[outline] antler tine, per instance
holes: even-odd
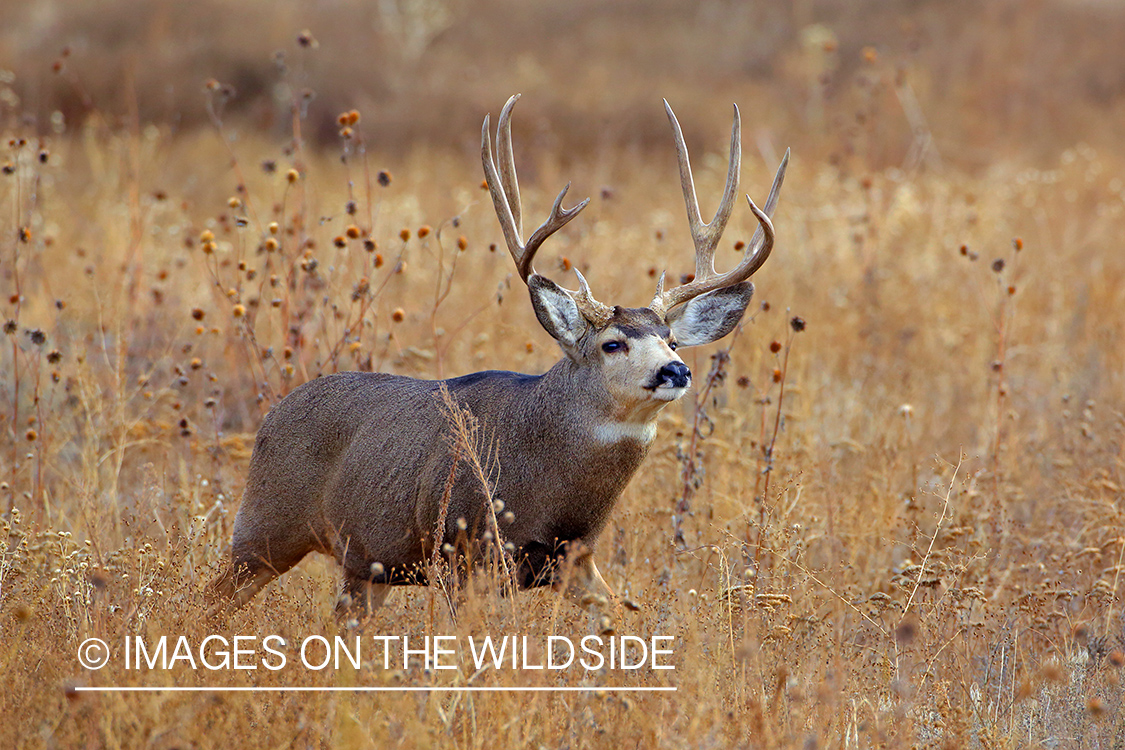
[[[482,160],[488,188],[509,250],[521,279],[526,283],[534,271],[532,262],[537,251],[545,240],[564,226],[589,204],[589,197],[569,209],[563,209],[562,203],[570,187],[570,182],[562,189],[556,198],[549,216],[535,231],[525,244],[522,238],[522,213],[517,174],[515,169],[511,135],[511,112],[520,95],[516,94],[509,98],[498,117],[496,141],[499,165],[493,159],[491,139],[489,130],[490,118],[486,115],[482,129]],[[594,299],[584,278],[579,274],[580,287],[578,291],[565,290],[575,301],[579,309],[587,319],[604,323],[612,313],[612,309]]]
[[[486,115],[482,129],[482,161],[486,177],[486,181],[501,228],[504,234],[507,246],[517,267],[521,272],[521,277],[525,282],[528,276],[522,273],[522,264],[524,257],[524,248],[517,222],[492,156],[492,150],[489,130],[490,118]]]
[[[777,171],[769,194],[763,208],[763,212],[772,220],[779,197],[780,190],[785,177],[790,158],[790,149],[787,148],[781,163]],[[755,272],[765,261],[768,256],[768,251],[763,254],[764,227],[760,226],[756,229],[746,253],[762,257],[756,258],[752,266],[751,273]],[[747,200],[752,202],[747,194]]]
[[[504,192],[507,198],[514,219],[517,232],[517,236],[522,236],[523,229],[521,203],[517,177],[515,167],[511,136],[511,111],[521,95],[517,93],[508,99],[501,111],[497,124],[497,146],[500,175]]]
[[[713,260],[716,247],[733,211],[739,178],[741,154],[740,115],[737,105],[734,106],[728,173],[722,200],[711,222],[703,223],[700,213],[686,144],[679,124],[670,105],[664,100],[666,112],[673,129],[683,193],[688,215],[689,224],[696,253],[696,277],[705,277],[714,274]]]
[[[760,224],[739,266],[724,274],[716,274],[713,261],[715,249],[733,209],[733,193],[737,188],[740,148],[739,119],[737,105],[732,130],[731,157],[726,188],[721,205],[710,225],[702,225],[700,218],[682,134],[671,109],[665,100],[666,109],[673,127],[680,164],[681,179],[696,251],[696,278],[690,283],[665,291],[662,276],[650,307],[660,315],[703,294],[743,282],[759,269],[771,253],[774,242],[774,230],[771,217],[777,203],[789,160],[788,149],[779,167],[763,211],[747,196],[748,204]]]
[[[589,204],[590,198],[585,199],[570,209],[563,209],[561,204],[570,187],[569,181],[556,197],[549,217],[532,235],[526,243],[526,260],[527,270],[531,273],[531,260],[543,241],[564,226]]]

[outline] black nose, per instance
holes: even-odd
[[[658,374],[658,378],[661,382],[665,382],[669,383],[673,386],[679,388],[688,386],[691,379],[691,373],[689,368],[682,362],[670,362],[661,368]]]

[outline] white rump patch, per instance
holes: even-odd
[[[655,438],[657,430],[655,422],[640,423],[622,422],[611,422],[596,425],[593,431],[594,437],[599,443],[609,445],[615,444],[625,440],[630,440],[646,445],[652,442]]]

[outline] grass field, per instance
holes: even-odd
[[[0,745],[7,747],[1066,747],[1120,747],[1125,740],[1122,574],[1125,564],[1125,149],[1121,145],[1123,13],[1104,3],[856,3],[796,3],[786,10],[722,2],[572,6],[436,3],[245,4],[226,18],[217,2],[189,18],[177,4],[120,1],[96,18],[62,1],[2,11],[0,106],[0,321]],[[596,618],[542,590],[503,598],[482,578],[453,622],[439,589],[400,588],[366,626],[362,666],[308,670],[291,656],[284,669],[126,669],[125,638],[281,635],[291,646],[312,635],[354,637],[333,615],[340,571],[330,559],[312,556],[225,621],[206,620],[203,588],[224,561],[257,427],[270,406],[302,382],[335,370],[372,369],[434,379],[494,368],[541,373],[561,355],[535,318],[480,181],[479,122],[519,89],[514,136],[527,224],[541,220],[562,183],[591,207],[545,246],[536,266],[568,286],[580,267],[600,299],[632,307],[647,304],[660,271],[688,273],[693,260],[662,96],[668,96],[685,127],[704,214],[714,210],[723,186],[731,101],[743,108],[743,188],[760,204],[786,145],[794,156],[776,217],[777,249],[755,279],[758,294],[737,335],[684,354],[696,389],[661,415],[657,441],[600,539],[596,557],[609,584],[640,607],[619,617],[618,635],[671,636],[671,671],[477,669],[463,651],[454,670],[383,664],[370,636],[581,638],[598,630]],[[677,692],[79,692],[87,686],[675,687]],[[757,224],[742,203],[719,248],[720,266],[731,267]],[[92,636],[108,642],[113,656],[101,671],[81,667],[78,645]],[[502,52],[497,27],[508,13],[517,32]]]

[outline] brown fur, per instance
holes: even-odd
[[[597,426],[627,421],[647,425],[667,400],[653,401],[644,387],[657,369],[676,358],[664,341],[671,333],[651,311],[616,308],[613,320],[602,331],[590,330],[572,353],[540,377],[492,370],[443,381],[428,381],[387,374],[350,372],[323,377],[298,387],[270,412],[258,433],[244,497],[236,517],[230,568],[211,584],[211,597],[241,606],[266,584],[314,550],[334,556],[345,569],[345,593],[361,599],[367,582],[392,585],[425,583],[441,502],[453,458],[446,439],[449,430],[440,394],[440,384],[481,422],[481,435],[494,449],[499,468],[495,494],[515,516],[511,523],[500,522],[501,537],[515,546],[520,586],[556,584],[557,563],[569,544],[592,550],[617,500],[646,455],[650,442],[627,436],[608,444],[594,435]],[[461,466],[456,472],[440,543],[458,544],[458,519],[466,521],[471,539],[485,531],[486,498],[478,481]],[[622,356],[638,360],[654,353],[666,359],[638,363],[637,383],[606,383],[605,361]],[[588,593],[611,595],[587,553],[569,587],[576,598]],[[625,355],[604,354],[600,344],[627,333],[632,347]],[[611,392],[631,389],[632,400]],[[383,567],[373,575],[374,562]]]

